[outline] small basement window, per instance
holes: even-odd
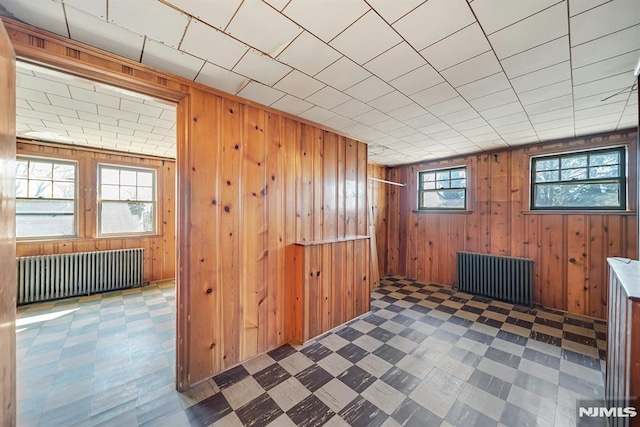
[[[618,147],[611,149],[566,153],[548,156],[532,158],[531,177],[531,209],[544,210],[550,210],[611,209],[622,210],[626,209],[625,147]]]
[[[466,210],[466,199],[467,179],[466,166],[454,168],[422,171],[418,173],[418,210]]]

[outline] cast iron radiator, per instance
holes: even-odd
[[[17,267],[18,305],[102,292],[142,285],[144,280],[144,250],[140,248],[51,255],[17,257]]]
[[[489,297],[495,299],[531,306],[533,289],[533,259],[509,257],[467,252],[457,252],[457,271],[458,287],[460,291]]]

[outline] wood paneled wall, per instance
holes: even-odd
[[[17,256],[42,255],[144,247],[144,281],[157,281],[175,278],[176,243],[175,218],[175,161],[150,158],[145,156],[137,157],[131,155],[83,148],[79,149],[59,144],[46,144],[19,140],[17,144],[17,154],[20,155],[76,161],[78,166],[77,187],[79,195],[77,209],[78,238],[69,239],[21,240],[17,242]],[[156,169],[157,191],[157,234],[144,236],[110,237],[97,237],[97,169],[99,163],[103,163]]]
[[[387,197],[392,186],[391,185],[375,181],[369,180],[369,207],[371,214],[370,218],[375,226],[375,237],[377,249],[379,275],[383,275],[387,273],[387,216],[388,208]],[[369,164],[367,170],[370,177],[387,180],[387,167],[373,164]]]
[[[15,326],[16,306],[15,219],[15,105],[16,101],[15,54],[3,24],[0,21],[0,213],[2,217],[0,221],[0,425],[12,427],[16,425],[16,330]]]
[[[188,288],[188,313],[192,325],[186,333],[189,380],[191,385],[215,373],[293,339],[285,324],[293,309],[285,304],[286,247],[294,243],[366,234],[366,172],[367,162],[366,145],[236,100],[192,88],[188,103],[190,144],[179,147],[179,180],[183,194],[183,218],[188,221],[182,239],[190,244],[182,247],[183,282]]]
[[[628,211],[623,213],[609,212],[551,212],[529,211],[529,165],[530,157],[546,153],[625,145],[628,149],[627,159],[636,159],[636,131],[566,140],[490,153],[390,168],[386,179],[408,183],[407,187],[390,187],[388,205],[387,272],[406,275],[417,279],[450,285],[456,282],[456,251],[467,251],[535,259],[534,301],[545,306],[601,318],[605,318],[607,297],[606,277],[606,258],[613,256],[636,258],[638,233],[636,188],[638,181],[636,161],[628,161]],[[468,212],[450,213],[415,213],[417,171],[466,164],[468,173]]]

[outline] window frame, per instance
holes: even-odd
[[[19,154],[16,157],[16,163],[20,161],[51,163],[53,168],[54,164],[69,165],[74,167],[74,195],[73,199],[47,198],[46,199],[26,197],[21,197],[15,196],[16,206],[19,200],[46,200],[62,202],[73,202],[73,214],[59,214],[73,217],[73,234],[54,235],[18,236],[17,231],[17,226],[15,232],[17,241],[33,241],[58,240],[77,239],[79,234],[78,228],[79,226],[78,216],[79,212],[78,204],[79,184],[79,166],[78,161],[53,157],[34,156]],[[19,216],[24,214],[19,213],[16,208],[16,225]],[[27,187],[30,180],[29,171],[27,174]],[[57,181],[52,176],[51,180],[52,184]],[[16,177],[16,187],[17,181],[21,178]]]
[[[627,181],[628,177],[628,170],[627,159],[628,155],[626,146],[606,146],[589,149],[585,149],[576,151],[560,151],[548,154],[536,155],[530,157],[529,170],[529,191],[530,195],[529,200],[529,210],[539,212],[552,212],[575,211],[577,212],[592,211],[626,212],[628,207],[628,185]],[[610,153],[618,152],[620,160],[618,164],[620,173],[617,178],[592,178],[561,181],[548,181],[543,183],[573,184],[573,185],[581,183],[591,184],[606,183],[617,183],[619,187],[620,204],[617,206],[594,206],[596,205],[574,207],[570,206],[544,206],[540,207],[535,205],[536,187],[540,183],[536,183],[535,176],[537,171],[535,167],[538,160],[558,159],[559,163],[557,168],[560,177],[563,170],[574,169],[576,168],[562,168],[562,158],[573,157],[581,155],[587,155],[587,165],[583,167],[588,171],[590,167],[590,154]]]
[[[112,163],[108,163],[98,162],[95,169],[96,175],[96,204],[97,208],[96,217],[96,238],[132,237],[139,236],[148,236],[157,235],[158,231],[158,169],[151,167],[141,167]],[[102,202],[109,202],[128,203],[124,200],[102,199],[102,181],[101,172],[103,167],[120,171],[143,172],[150,172],[152,175],[152,201],[139,201],[142,203],[152,203],[152,230],[148,231],[142,231],[111,233],[106,233],[102,232]],[[118,187],[123,186],[119,182]]]
[[[444,212],[448,211],[455,212],[468,212],[469,184],[468,164],[462,164],[453,166],[423,170],[417,172],[417,187],[416,191],[417,197],[417,213],[432,212]],[[451,171],[464,170],[465,174],[465,187],[456,187],[453,189],[464,191],[464,203],[462,207],[430,207],[422,206],[422,197],[424,193],[431,192],[436,192],[443,189],[438,189],[426,190],[422,189],[422,175],[429,173],[435,173],[445,171],[449,171],[449,181],[451,181]]]

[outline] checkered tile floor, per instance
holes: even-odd
[[[372,312],[302,346],[285,345],[220,374],[184,394],[167,389],[167,385],[146,380],[130,381],[110,390],[117,395],[131,393],[136,399],[122,397],[120,405],[111,402],[102,413],[94,384],[93,396],[82,396],[90,402],[88,413],[75,419],[82,425],[94,425],[104,420],[108,425],[232,426],[446,426],[451,425],[476,426],[575,426],[575,399],[597,399],[603,396],[603,362],[606,326],[604,322],[549,310],[534,310],[453,291],[449,288],[394,276],[383,278],[382,286],[372,292]],[[55,425],[46,412],[38,419],[42,425]],[[48,400],[56,397],[49,382]],[[93,379],[108,382],[109,375]],[[138,381],[147,388],[144,394]]]

